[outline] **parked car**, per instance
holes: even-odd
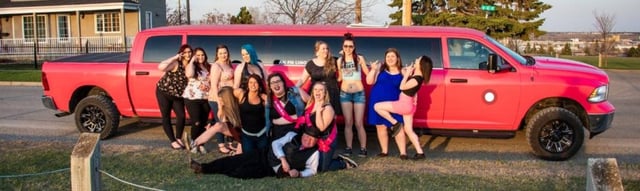
[[[394,26],[335,26],[313,25],[280,26],[276,25],[229,25],[207,26],[199,25],[155,28],[138,33],[130,53],[91,54],[61,59],[44,63],[42,70],[42,81],[44,89],[43,104],[48,108],[60,111],[59,116],[75,113],[76,125],[80,131],[100,133],[103,139],[115,134],[121,117],[159,118],[160,114],[154,94],[156,83],[163,73],[156,68],[159,62],[174,55],[180,45],[186,43],[212,52],[219,43],[229,46],[232,59],[239,59],[241,44],[252,43],[269,72],[277,71],[284,72],[295,81],[301,73],[305,63],[314,56],[313,44],[318,40],[328,42],[333,55],[338,55],[344,33],[351,32],[356,37],[357,51],[369,61],[384,60],[384,51],[390,47],[397,48],[406,64],[419,55],[426,55],[432,58],[434,67],[429,85],[423,85],[418,94],[418,108],[415,115],[414,126],[418,132],[451,136],[490,137],[513,137],[518,130],[524,130],[534,155],[547,160],[565,160],[574,155],[583,145],[585,136],[590,138],[610,128],[616,108],[607,100],[609,79],[605,72],[590,65],[574,61],[554,58],[521,56],[482,32],[466,28],[414,26],[410,27]]]

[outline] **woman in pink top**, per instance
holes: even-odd
[[[229,51],[226,45],[221,44],[216,47],[216,53],[215,62],[211,68],[210,78],[211,86],[208,99],[211,110],[213,116],[212,125],[221,120],[218,117],[218,99],[217,95],[219,90],[223,87],[227,86],[231,87],[234,83],[234,70],[231,64]],[[223,134],[219,133],[215,135],[218,143],[219,152],[226,154],[230,152],[231,150],[225,146],[225,138]]]
[[[425,156],[417,135],[413,130],[413,118],[416,108],[417,94],[423,83],[428,84],[433,66],[432,61],[428,56],[421,56],[416,59],[414,64],[419,66],[414,68],[413,65],[407,67],[402,70],[403,78],[400,85],[401,92],[397,101],[391,101],[379,102],[374,105],[375,111],[381,116],[393,124],[393,136],[397,135],[402,129],[404,131],[415,148],[417,153],[415,154],[414,159],[424,159]],[[402,115],[404,123],[404,127],[401,127],[401,123],[392,117],[390,113],[394,113]]]

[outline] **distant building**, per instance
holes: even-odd
[[[0,0],[0,33],[4,34],[0,39],[5,39],[4,44],[13,43],[19,41],[32,43],[34,39],[41,43],[53,41],[63,42],[68,41],[76,41],[81,38],[86,42],[98,37],[103,38],[114,37],[121,38],[114,43],[122,43],[136,35],[140,30],[166,25],[166,0]],[[11,43],[6,40],[17,41]]]

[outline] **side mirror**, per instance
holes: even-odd
[[[488,54],[487,61],[487,71],[490,73],[494,73],[499,70],[498,65],[498,56],[495,54]]]

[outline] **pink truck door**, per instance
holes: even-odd
[[[486,69],[486,59],[489,53],[493,52],[481,44],[475,41],[466,39],[448,39],[449,50],[447,54],[449,66],[445,70],[445,76],[444,83],[446,87],[444,117],[443,121],[445,128],[464,129],[493,130],[513,130],[515,120],[515,116],[520,104],[521,85],[520,74],[515,70],[506,69],[495,73],[489,73]],[[504,63],[502,59],[498,59],[500,64],[509,65]]]
[[[128,74],[129,79],[128,82],[131,101],[138,117],[160,117],[160,112],[156,97],[156,84],[164,73],[157,68],[160,62],[172,56],[175,56],[181,44],[182,36],[176,35],[171,36],[153,36],[147,39],[144,46],[144,50],[140,49],[136,51],[144,51],[137,60],[135,56],[131,58]]]

